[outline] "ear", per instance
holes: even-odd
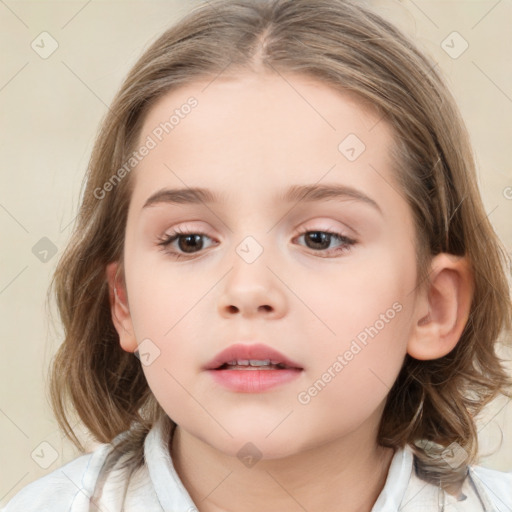
[[[132,321],[127,299],[127,292],[124,278],[120,280],[118,274],[122,273],[119,262],[115,262],[107,265],[106,270],[107,279],[109,287],[109,295],[112,320],[115,327],[118,333],[121,347],[128,352],[134,352],[137,348],[138,344],[134,335]]]
[[[469,317],[474,287],[471,267],[467,258],[442,253],[435,256],[432,260],[428,283],[419,290],[414,313],[414,326],[407,347],[407,353],[415,359],[424,360],[436,359],[444,356],[452,350],[458,342]]]

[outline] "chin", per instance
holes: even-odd
[[[194,413],[186,414],[182,408],[178,417],[173,418],[185,431],[213,448],[226,455],[239,458],[246,453],[262,459],[276,459],[288,457],[314,447],[321,442],[314,433],[318,431],[318,426],[307,421],[307,417],[299,416],[296,411],[290,414],[290,410],[282,407],[275,407],[269,408],[267,404],[251,404],[247,403],[228,407],[216,407],[211,403],[209,409],[212,416],[205,415],[203,410],[198,417]]]
[[[270,422],[256,419],[240,418],[232,422],[225,420],[223,424],[232,437],[218,428],[214,436],[211,428],[197,435],[205,442],[226,455],[241,459],[246,456],[269,460],[284,458],[305,450],[314,445],[314,440],[306,437],[304,431],[298,431],[293,424],[278,424],[283,420],[282,416],[277,420]]]
[[[229,456],[238,458],[244,465],[249,457],[249,467],[252,459],[254,461],[261,460],[270,460],[281,459],[296,454],[299,450],[298,446],[291,440],[289,436],[285,439],[278,436],[273,440],[266,438],[266,434],[251,435],[251,434],[236,436],[228,441],[222,442],[220,446],[215,447]]]

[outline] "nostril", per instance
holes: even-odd
[[[235,306],[231,305],[230,304],[227,308],[228,312],[231,313],[235,313],[239,312],[239,308]],[[258,306],[258,310],[260,310],[262,309],[266,311],[270,312],[274,309],[270,306],[268,305]]]

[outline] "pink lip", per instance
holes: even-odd
[[[209,362],[205,365],[203,369],[208,370],[213,370],[218,368],[224,364],[233,360],[262,360],[269,359],[274,362],[279,363],[291,368],[298,369],[303,369],[299,364],[291,360],[276,350],[268,346],[261,344],[254,344],[250,345],[241,343],[231,345],[219,353]]]
[[[217,383],[232,391],[244,393],[255,393],[262,392],[291,381],[299,376],[303,370],[301,366],[270,347],[260,344],[249,345],[245,344],[235,344],[222,351],[203,367]],[[227,362],[239,359],[251,359],[262,360],[269,359],[273,362],[285,365],[284,369],[267,370],[217,369]]]

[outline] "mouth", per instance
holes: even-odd
[[[208,371],[215,383],[232,392],[243,393],[259,393],[267,391],[296,379],[304,371],[303,367],[269,346],[258,344],[251,345],[243,344],[235,344],[222,351],[209,362],[203,369]]]
[[[291,369],[292,367],[277,361],[272,361],[268,359],[264,360],[249,360],[234,360],[223,364],[214,370],[268,370],[276,370]]]
[[[290,369],[303,370],[301,365],[269,346],[262,344],[248,344],[238,343],[230,346],[219,353],[202,368],[205,370],[234,370],[251,371],[260,370],[264,371],[275,370],[288,370]]]

